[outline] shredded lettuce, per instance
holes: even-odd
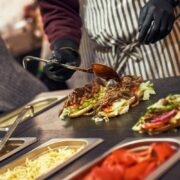
[[[148,112],[158,112],[171,110],[176,108],[180,107],[180,95],[176,94],[178,95],[170,95],[165,98],[160,99],[159,101],[148,107]],[[165,104],[164,101],[165,101],[167,100],[167,101]]]
[[[109,119],[104,112],[100,111],[102,112],[99,112],[97,116],[92,117],[92,120],[96,122],[94,123],[105,122],[109,122]]]
[[[120,108],[128,101],[124,99],[119,100],[121,101],[114,102],[111,109],[112,109],[112,111],[120,110],[118,109]]]
[[[141,132],[141,125],[144,120],[144,116],[141,116],[141,117],[138,121],[132,128],[133,131],[136,131]]]
[[[153,83],[149,82],[151,81],[146,81],[148,82],[141,83],[139,89],[139,93],[142,94],[143,94],[143,98],[141,99],[145,100],[149,100],[151,94],[156,94],[154,88],[153,87]]]
[[[69,116],[70,111],[69,108],[64,108],[62,112],[59,117],[61,119],[59,120],[64,120],[65,118]]]
[[[170,123],[175,124],[179,121],[180,121],[180,111],[171,119]]]
[[[104,112],[102,111],[98,112],[97,116],[96,116],[91,119],[97,123],[100,122],[108,122],[109,120],[108,116],[106,115],[109,113],[113,113],[114,117],[115,116],[126,113],[127,111],[128,113],[129,107],[128,103],[126,106],[127,100],[123,99],[121,99],[121,100],[114,103],[113,104],[109,111],[110,112]]]

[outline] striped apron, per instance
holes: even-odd
[[[90,67],[91,63],[102,63],[112,67],[120,74],[141,75],[144,80],[149,79],[155,79],[167,77],[180,76],[180,21],[176,19],[171,32],[165,39],[159,41],[154,44],[146,45],[138,45],[138,21],[140,10],[149,0],[80,0],[81,12],[81,16],[84,21],[84,26],[82,29],[82,35],[80,51],[82,61],[81,66],[84,67]],[[92,80],[93,76],[79,72],[76,72],[69,81],[69,86],[70,88],[82,86]],[[180,7],[175,9],[175,14],[178,15],[180,11]]]
[[[180,75],[180,21],[177,19],[173,26],[173,29],[169,35],[164,39],[159,41],[154,44],[146,45],[140,45],[138,42],[138,19],[141,8],[149,1],[147,0],[86,0],[84,5],[85,9],[84,14],[85,12],[84,23],[88,34],[95,44],[95,61],[101,63],[106,64],[114,68],[118,73],[122,74],[141,75],[145,79],[155,79],[167,77],[178,76]],[[180,12],[177,7],[176,13]]]

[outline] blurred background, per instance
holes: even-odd
[[[49,48],[49,44],[46,36],[43,30],[43,26],[39,9],[36,0],[13,0],[9,1],[5,0],[1,0],[0,3],[1,20],[0,23],[0,36],[4,41],[8,49],[13,56],[15,60],[22,66],[22,60],[24,56],[29,55],[35,56],[43,58],[47,58],[52,54]],[[43,71],[43,65],[35,61],[28,63],[27,70],[32,74],[43,82],[47,86],[50,91],[55,90],[66,89],[68,88],[65,82],[63,83],[55,82],[47,78]]]

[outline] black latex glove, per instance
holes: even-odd
[[[138,21],[139,29],[139,41],[145,43],[145,44],[154,43],[159,40],[163,38],[170,33],[171,29],[172,29],[173,23],[175,19],[174,11],[173,10],[174,0],[149,0],[149,1],[142,9],[140,13],[139,22]]]
[[[61,40],[60,43],[55,44],[54,53],[52,57],[52,59],[55,58],[59,61],[59,63],[75,66],[79,66],[80,64],[80,56],[77,50],[78,49],[77,46],[72,47],[71,45],[73,44],[69,40],[70,44],[71,44],[68,48],[68,46],[63,47],[64,43],[61,43]],[[48,77],[49,78],[55,81],[64,81],[68,80],[72,76],[75,71],[64,68],[57,64],[53,64],[49,63],[45,65],[45,72]],[[67,44],[65,39],[65,44],[69,45]],[[62,41],[64,42],[64,40]]]

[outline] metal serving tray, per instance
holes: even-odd
[[[49,151],[49,148],[54,149],[62,148],[66,147],[71,148],[83,148],[68,159],[63,162],[61,162],[54,167],[55,168],[50,169],[45,173],[44,173],[37,177],[37,179],[44,179],[51,175],[57,171],[64,167],[73,161],[99,144],[103,142],[103,140],[99,138],[87,138],[83,139],[71,138],[56,138],[58,139],[53,139],[41,145],[14,161],[9,164],[8,164],[0,169],[0,176],[8,170],[12,170],[16,167],[22,165],[26,162],[27,159],[32,160],[33,160],[39,157]]]
[[[16,119],[18,115],[22,110],[24,107],[29,106],[33,106],[33,112],[34,110],[33,115],[31,110],[27,111],[27,112],[22,119],[23,119],[22,121],[26,120],[31,117],[33,117],[41,113],[45,110],[46,110],[54,105],[58,103],[66,98],[67,97],[62,95],[60,96],[53,96],[46,98],[40,97],[30,102],[24,106],[23,106],[16,110],[6,115],[1,118],[0,119],[0,131],[8,131],[9,127],[10,126],[11,126]]]
[[[165,142],[170,143],[173,148],[175,149],[175,153],[167,160],[150,174],[146,179],[147,180],[153,180],[158,178],[176,162],[179,160],[180,160],[180,140],[172,138],[143,138],[145,139],[136,140],[132,140],[128,142],[124,143],[121,143],[115,146],[93,161],[77,171],[76,171],[65,178],[63,179],[68,180],[81,180],[87,172],[89,172],[93,166],[100,164],[104,159],[114,151],[119,149],[124,148],[132,150],[136,150],[141,148],[145,148],[152,143],[157,142]]]
[[[10,138],[3,149],[0,152],[0,162],[14,154],[21,150],[37,141],[37,138],[35,137],[29,137],[23,138],[24,137],[20,138]],[[0,141],[1,143],[1,139]]]

